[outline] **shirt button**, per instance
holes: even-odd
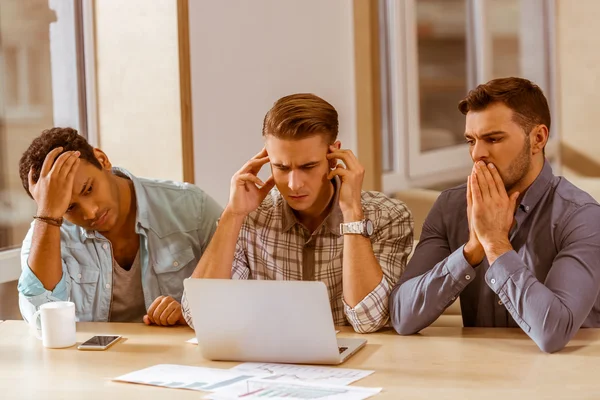
[[[107,289],[111,288],[110,287],[110,284],[106,284],[105,287]]]
[[[470,275],[466,275],[465,278],[466,280],[470,280],[471,279]]]
[[[455,301],[456,299],[456,297],[452,297],[451,300],[451,301]]]
[[[176,262],[173,262],[173,266],[176,267],[180,266],[179,265],[178,261],[174,261]]]
[[[530,207],[528,206],[526,206],[525,209],[527,211],[529,211]]]
[[[79,274],[77,275],[80,280],[82,276],[82,275],[83,274]]]
[[[102,245],[103,249],[106,250],[108,249],[108,243],[107,245],[106,243]]]
[[[497,281],[493,278],[490,280],[491,284],[495,284],[496,282]]]
[[[500,299],[498,302],[499,305],[503,305],[502,301]]]

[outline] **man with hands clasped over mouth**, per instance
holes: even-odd
[[[40,305],[49,302],[71,300],[75,305],[78,321],[142,322],[160,325],[184,324],[180,302],[183,291],[183,280],[190,276],[214,232],[221,208],[199,188],[189,184],[139,178],[122,168],[113,168],[105,153],[91,146],[75,130],[68,128],[54,128],[45,131],[35,139],[20,160],[20,174],[25,190],[37,202],[37,211],[30,229],[24,240],[21,255],[22,273],[19,280],[20,304],[22,314],[27,321]]]
[[[600,327],[600,207],[593,198],[564,179],[554,175],[544,153],[550,126],[550,113],[546,99],[540,88],[528,80],[519,78],[501,78],[474,88],[459,105],[460,111],[466,115],[466,138],[474,165],[466,184],[443,192],[435,203],[424,224],[421,239],[403,276],[390,297],[390,314],[394,328],[401,334],[413,334],[430,325],[460,295],[463,322],[466,327],[521,327],[544,352],[554,352],[562,349],[581,327]]]
[[[265,116],[263,130],[265,148],[242,167],[231,179],[230,197],[213,239],[193,274],[192,278],[253,279],[323,281],[328,289],[334,323],[340,325],[351,324],[357,332],[374,332],[388,322],[388,296],[403,270],[412,246],[412,218],[405,205],[380,193],[361,191],[364,169],[352,151],[340,149],[341,143],[336,140],[338,132],[338,116],[334,107],[313,94],[296,94],[280,98]],[[261,167],[270,162],[272,175],[263,183],[257,176]],[[184,297],[183,303],[184,315],[191,327],[191,317]]]

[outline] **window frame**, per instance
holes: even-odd
[[[425,187],[463,179],[470,171],[472,165],[466,144],[421,152],[420,128],[418,55],[416,25],[416,0],[380,0],[381,41],[382,129],[382,188],[384,192],[391,193],[413,187]],[[529,43],[537,52],[535,56],[545,59],[544,63],[526,71],[522,76],[531,79],[541,86],[549,101],[553,121],[550,138],[546,150],[547,157],[556,165],[559,160],[559,149],[557,87],[556,54],[556,0],[520,0],[520,10],[527,13],[527,21],[537,25],[537,32],[543,32],[543,37],[534,38],[533,44]],[[486,19],[490,5],[489,0],[466,0],[467,31],[473,33],[467,36],[467,81],[470,88],[492,79],[492,55],[491,36]]]
[[[56,13],[56,21],[49,24],[50,51],[53,107],[53,126],[69,126],[75,128],[94,145],[97,144],[97,131],[95,113],[95,98],[94,51],[93,4],[92,0],[48,0],[48,8]],[[0,284],[18,279],[21,273],[20,246],[0,250]]]

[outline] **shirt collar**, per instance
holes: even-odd
[[[119,167],[112,167],[112,173],[116,175],[120,175],[129,179],[133,182],[136,199],[136,234],[142,233],[140,228],[149,229],[148,210],[148,202],[146,196],[139,179],[127,170]],[[80,236],[82,240],[91,239],[104,238],[101,234],[94,230],[87,230],[80,226]]]
[[[343,216],[339,204],[339,189],[341,185],[339,177],[335,176],[331,181],[334,187],[334,194],[332,199],[333,203],[331,210],[325,219],[323,223],[331,233],[337,236],[341,235],[339,226],[343,221]],[[289,231],[294,225],[299,223],[292,209],[284,199],[282,202],[282,222],[283,232]]]
[[[547,190],[548,185],[551,183],[554,177],[550,163],[545,160],[542,170],[534,181],[526,191],[519,206],[521,209],[527,213],[535,207]]]

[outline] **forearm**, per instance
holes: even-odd
[[[207,278],[230,279],[234,257],[237,239],[243,223],[244,217],[232,214],[225,209],[219,222],[219,224],[211,241],[198,264],[191,277],[194,278]]]
[[[498,296],[515,321],[536,343],[543,351],[551,353],[562,349],[579,329],[589,313],[598,291],[586,288],[587,283],[583,281],[573,284],[571,288],[564,287],[555,292],[537,279],[518,254],[514,251],[509,251],[498,258],[490,267],[486,273],[485,280],[488,285]],[[573,280],[577,279],[577,271],[572,269]],[[590,278],[583,276],[578,278],[586,281]],[[562,286],[566,285],[565,279],[560,279]]]
[[[428,326],[437,319],[475,277],[475,271],[469,264],[463,254],[463,246],[423,274],[403,282],[394,288],[390,297],[390,307],[389,311],[392,324],[397,332],[404,335],[415,333]],[[418,261],[418,257],[414,261]]]
[[[61,258],[60,235],[60,227],[52,225],[39,221],[35,221],[34,228],[29,257],[27,262],[30,269],[40,281],[46,290],[53,291],[56,286],[60,281],[63,275]]]
[[[381,281],[383,276],[383,272],[374,255],[371,243],[369,239],[360,235],[345,235],[344,239],[343,256],[343,288],[344,300],[350,307],[354,307],[359,303],[370,293],[374,290]]]

